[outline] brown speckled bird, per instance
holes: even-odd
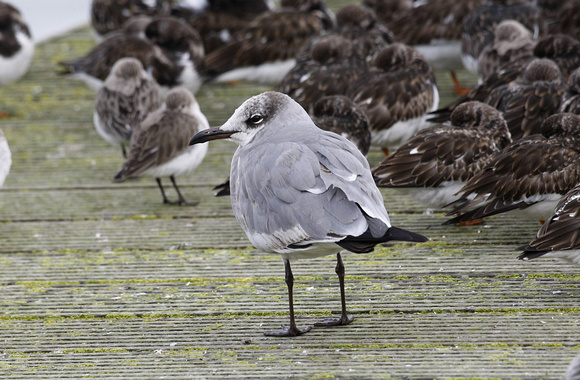
[[[248,25],[255,17],[264,12],[273,10],[273,2],[266,0],[213,0],[205,2],[200,8],[200,2],[194,1],[183,1],[173,5],[171,14],[184,20],[197,30],[202,37],[206,54],[216,50],[229,42],[234,34]]]
[[[538,58],[543,58],[550,59],[557,63],[565,81],[568,76],[576,67],[580,67],[580,43],[572,38],[564,35],[551,35],[539,39],[534,48],[532,55],[526,56],[501,66],[498,70],[490,75],[479,85],[470,90],[467,94],[461,96],[452,102],[432,113],[429,121],[436,122],[444,122],[449,120],[449,116],[455,107],[463,102],[475,100],[485,102],[491,92],[497,88],[506,85],[522,76],[527,65],[534,60]]]
[[[316,102],[309,113],[313,121],[319,128],[336,133],[344,137],[350,141],[366,156],[369,152],[371,141],[371,135],[369,127],[369,121],[364,111],[351,100],[345,96],[337,95],[323,97]]]
[[[98,90],[109,73],[115,62],[124,57],[132,57],[138,59],[159,85],[166,91],[170,88],[180,86],[186,87],[195,93],[201,85],[201,78],[197,71],[203,68],[205,54],[201,38],[195,30],[177,18],[165,16],[152,18],[144,27],[143,35],[137,31],[113,33],[81,58],[65,61],[59,63],[65,70],[62,74],[70,74],[86,81],[93,89]]]
[[[567,260],[576,264],[580,264],[580,183],[563,196],[556,205],[550,218],[544,223],[530,243],[517,249],[523,251],[517,258],[524,260],[531,260],[542,256]]]
[[[120,182],[130,178],[144,175],[154,177],[162,194],[164,204],[197,204],[187,202],[181,193],[175,181],[175,176],[183,175],[192,172],[202,161],[207,151],[207,144],[202,144],[195,146],[188,146],[189,139],[196,133],[209,127],[208,121],[201,111],[199,105],[193,95],[186,88],[174,88],[168,94],[165,101],[166,107],[161,108],[152,113],[134,130],[128,155],[121,169],[114,178],[115,182]],[[161,181],[161,177],[169,177],[178,196],[177,201],[171,201],[167,198]]]
[[[27,24],[19,10],[10,4],[0,1],[0,86],[7,85],[19,79],[26,74],[30,66],[35,48],[35,44]],[[0,116],[6,115],[0,112]]]
[[[580,116],[569,113],[559,113],[549,117],[542,123],[541,133],[523,138],[514,142],[495,155],[484,169],[470,179],[460,191],[459,201],[454,202],[455,209],[447,215],[466,210],[471,210],[443,224],[453,224],[486,217],[513,210],[522,210],[525,217],[541,221],[549,217],[560,197],[570,190],[580,182]]]
[[[148,77],[139,60],[132,58],[123,58],[115,63],[103,86],[97,94],[93,120],[96,130],[102,138],[111,144],[121,146],[123,157],[126,157],[125,145],[129,143],[133,129],[137,125],[150,113],[158,109],[162,104],[162,98],[157,84]]]
[[[506,20],[499,23],[494,31],[494,38],[492,42],[483,49],[478,59],[478,74],[480,79],[484,79],[498,70],[499,68],[507,63],[532,55],[536,42],[532,33],[525,26],[514,20]]]
[[[563,96],[559,111],[562,112],[568,112],[580,115],[580,67],[570,74],[568,78],[566,91]]]
[[[436,109],[439,101],[439,96],[433,71],[423,56],[416,50],[404,44],[396,43],[384,48],[375,58],[367,71],[361,74],[358,80],[352,84],[347,94],[356,103],[361,106],[369,118],[371,129],[373,145],[389,149],[396,148],[418,131],[430,125],[425,121],[427,113]]]
[[[540,126],[546,117],[558,112],[562,98],[566,89],[561,73],[556,63],[547,59],[536,59],[527,66],[521,77],[492,91],[485,102],[501,111],[514,140],[530,135],[539,133]]]
[[[345,95],[349,87],[367,68],[364,59],[358,54],[352,41],[337,34],[329,34],[315,38],[301,53],[295,65],[276,87],[276,91],[286,93],[299,103],[309,113],[316,102],[326,95]]]
[[[172,0],[157,0],[153,1],[139,0],[93,0],[91,6],[91,24],[99,41],[103,39],[109,33],[122,29],[126,22],[133,17],[138,16],[157,16],[168,15],[170,11]]]
[[[474,101],[463,103],[454,110],[451,116],[451,124],[442,124],[434,125],[419,132],[373,169],[373,175],[378,187],[399,188],[411,193],[413,197],[430,208],[440,208],[456,200],[455,193],[475,174],[482,170],[494,154],[500,151],[512,141],[505,121],[498,110],[483,103]]]
[[[515,1],[514,3],[496,2],[487,2],[480,5],[475,8],[467,15],[463,21],[463,29],[461,39],[461,47],[462,61],[465,68],[474,73],[478,73],[478,61],[481,54],[485,48],[493,43],[495,31],[497,27],[502,21],[509,20],[517,21],[533,34],[533,38],[538,38],[545,28],[543,19],[539,8],[526,1]]]
[[[368,63],[381,50],[386,46],[394,42],[394,37],[391,31],[385,26],[377,21],[374,11],[368,7],[361,4],[352,3],[341,7],[336,13],[336,27],[327,33],[335,33],[343,36],[351,40],[359,53]]]
[[[231,41],[206,56],[206,68],[205,75],[218,82],[228,82],[241,80],[277,84],[295,64],[295,58],[302,47],[309,39],[331,29],[334,25],[334,16],[328,9],[322,0],[306,0],[303,4],[293,7],[283,7],[274,11],[263,12],[241,30],[232,37]]]

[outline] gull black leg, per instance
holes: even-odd
[[[285,279],[288,289],[289,305],[290,323],[290,327],[282,326],[281,330],[263,333],[267,336],[288,337],[299,336],[311,330],[311,325],[303,328],[298,328],[296,325],[294,313],[293,302],[293,286],[294,280],[289,260],[284,260],[285,268]]]
[[[346,325],[351,323],[354,319],[353,317],[348,315],[346,309],[345,289],[344,285],[345,271],[344,265],[340,253],[337,253],[337,264],[335,268],[335,271],[338,276],[339,280],[341,296],[341,305],[342,309],[340,318],[328,318],[321,322],[315,323],[315,326],[327,326]]]

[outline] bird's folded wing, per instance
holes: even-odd
[[[370,215],[378,208],[374,199],[369,206],[364,190],[360,188],[361,173],[367,173],[363,180],[373,182],[370,173],[359,160],[350,158],[347,152],[343,158],[338,156],[322,144],[321,152],[316,152],[303,144],[287,142],[274,144],[262,144],[244,153],[240,160],[234,160],[231,181],[234,211],[251,241],[257,248],[271,251],[284,248],[289,245],[304,242],[338,241],[348,235],[359,236],[370,227],[364,212]]]

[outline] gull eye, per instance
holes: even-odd
[[[253,114],[248,120],[250,123],[256,125],[262,122],[263,120],[263,116],[259,114]]]

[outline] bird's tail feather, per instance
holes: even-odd
[[[367,230],[364,234],[357,236],[348,236],[342,240],[335,242],[342,248],[355,253],[368,253],[373,251],[375,245],[386,242],[391,241],[425,242],[428,240],[425,236],[403,229],[391,226],[383,236],[375,237],[371,234],[370,230]]]

